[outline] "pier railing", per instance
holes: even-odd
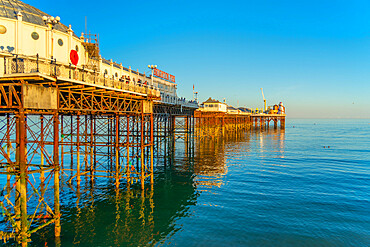
[[[184,107],[197,108],[199,108],[198,102],[193,100],[188,100],[184,98],[180,98],[180,97],[169,94],[167,94],[163,92],[161,92],[161,102],[167,104],[180,105]]]
[[[91,84],[109,87],[111,88],[124,90],[132,92],[146,94],[149,96],[160,97],[160,93],[159,89],[150,85],[140,84],[124,79],[118,79],[113,77],[109,77],[106,75],[94,70],[86,69],[84,66],[80,67],[70,64],[68,65],[60,63],[54,59],[55,60],[40,58],[38,55],[34,56],[27,56],[15,55],[8,57],[4,57],[4,74],[24,74],[39,73],[60,79],[74,80]]]

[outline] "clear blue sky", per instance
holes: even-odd
[[[148,64],[157,64],[160,69],[175,75],[178,83],[178,95],[192,99],[192,84],[199,93],[199,99],[203,101],[210,97],[221,100],[226,97],[227,103],[237,106],[262,107],[263,103],[260,88],[263,87],[268,105],[283,101],[286,106],[289,117],[327,117],[370,118],[370,1],[290,1],[279,0],[273,1],[191,1],[187,0],[155,1],[58,1],[33,0],[25,2],[55,16],[59,15],[65,25],[70,24],[78,36],[85,28],[85,16],[87,16],[89,31],[100,34],[100,46],[103,57],[108,58],[144,72]]]

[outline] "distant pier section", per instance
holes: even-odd
[[[200,137],[212,137],[222,136],[231,132],[237,133],[240,131],[251,129],[252,127],[264,129],[270,127],[270,123],[276,129],[279,125],[283,130],[285,127],[285,120],[286,116],[285,112],[285,108],[281,102],[277,105],[270,106],[263,111],[257,109],[255,110],[249,108],[243,107],[236,108],[227,104],[211,98],[200,104],[200,108],[195,111],[196,127],[196,135]]]

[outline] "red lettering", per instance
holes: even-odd
[[[153,74],[158,77],[162,78],[166,80],[168,80],[175,83],[175,76],[174,76],[170,74],[155,68],[154,71],[154,73]]]
[[[155,68],[154,71],[154,75],[157,76],[158,76],[158,69]]]

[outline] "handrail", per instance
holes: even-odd
[[[54,77],[61,79],[67,79],[80,81],[94,85],[98,85],[139,93],[146,94],[153,97],[161,98],[160,102],[199,108],[198,102],[193,101],[189,101],[184,98],[180,98],[175,95],[168,94],[165,90],[161,91],[160,88],[142,83],[135,83],[128,77],[123,77],[119,79],[113,76],[111,77],[98,71],[86,68],[85,65],[79,66],[61,63],[54,59],[40,58],[38,54],[32,56],[16,55],[4,57],[4,74],[9,74],[20,73],[24,74],[31,73],[39,73]]]
[[[41,58],[38,55],[34,56],[14,55],[10,57],[4,57],[4,74],[25,73],[41,73],[46,75],[63,79],[70,79],[85,82],[91,84],[95,84],[123,90],[145,94],[149,96],[160,97],[160,93],[159,89],[150,85],[135,83],[125,78],[117,79],[114,76],[110,77],[97,71],[88,69],[84,65],[80,67],[69,64],[58,63],[55,59],[49,59]]]

